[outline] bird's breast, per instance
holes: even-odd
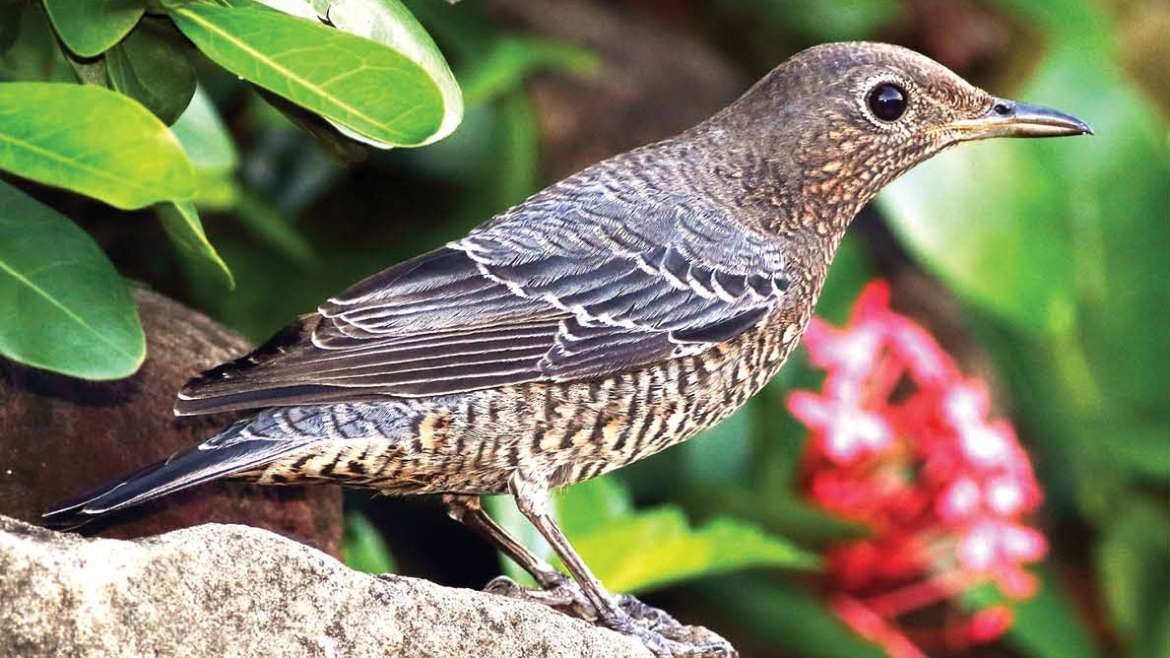
[[[802,334],[807,317],[775,316],[742,335],[699,354],[666,361],[601,380],[565,384],[545,383],[514,387],[499,396],[485,395],[487,406],[474,416],[491,425],[482,438],[501,447],[493,456],[495,467],[531,469],[547,473],[552,487],[576,483],[627,465],[688,439],[723,420],[745,404],[774,376]],[[496,407],[492,400],[514,402]]]

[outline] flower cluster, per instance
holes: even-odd
[[[908,615],[938,606],[951,606],[964,591],[991,582],[1010,600],[1031,597],[1037,585],[1023,565],[1041,559],[1048,549],[1043,535],[1023,521],[1040,503],[1041,495],[1028,458],[1007,421],[989,419],[990,399],[984,383],[963,376],[954,362],[923,327],[889,309],[889,288],[881,282],[869,284],[857,301],[848,324],[840,330],[814,318],[803,339],[812,363],[827,372],[821,393],[796,391],[787,398],[790,410],[811,432],[804,457],[802,482],[816,505],[869,528],[867,538],[834,546],[827,554],[835,610],[856,632],[878,643],[895,658],[918,658],[924,655],[909,638],[904,621]],[[1011,608],[998,604],[971,615],[952,615],[942,639],[949,644],[985,642],[1002,634],[1012,623]]]

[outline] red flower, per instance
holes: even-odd
[[[870,537],[831,547],[826,556],[833,589],[832,607],[859,634],[880,644],[894,658],[919,658],[923,654],[898,625],[909,613],[940,605],[955,606],[960,594],[983,583],[994,583],[1009,600],[1032,596],[1036,582],[1023,566],[1042,558],[1048,550],[1043,535],[1024,520],[1040,504],[1041,496],[1029,459],[1008,422],[989,418],[991,401],[984,383],[963,377],[954,361],[923,327],[889,309],[889,288],[879,281],[864,288],[844,329],[813,319],[803,341],[813,364],[827,372],[821,393],[798,391],[788,395],[788,408],[810,431],[803,463],[803,483],[808,496],[826,510],[870,527]],[[1001,635],[1013,623],[1010,607],[998,605],[977,612],[946,630],[948,642],[984,643]]]

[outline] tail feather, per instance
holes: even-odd
[[[49,527],[75,527],[109,514],[185,489],[210,481],[265,465],[283,456],[306,446],[310,441],[298,440],[280,440],[238,437],[242,425],[237,425],[220,435],[196,447],[149,466],[129,475],[104,484],[80,496],[64,502],[41,517]]]

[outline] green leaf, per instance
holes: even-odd
[[[536,556],[550,563],[556,559],[551,547],[545,542],[536,529],[522,514],[516,506],[511,496],[492,496],[484,501],[492,518],[522,544],[530,549]],[[500,561],[504,573],[511,578],[522,585],[532,587],[536,585],[535,580],[512,560],[501,554]]]
[[[197,88],[187,108],[171,127],[171,131],[179,141],[194,166],[197,180],[197,192],[194,200],[200,207],[227,208],[236,204],[237,191],[233,176],[240,162],[237,149],[218,112],[202,88]]]
[[[688,498],[688,502],[693,499],[700,499],[701,503],[692,503],[691,507],[698,508],[701,513],[716,512],[730,515],[756,525],[771,533],[782,536],[806,548],[825,547],[835,543],[866,537],[870,532],[863,525],[853,524],[834,516],[785,489],[746,489],[739,487],[724,486],[694,490]]]
[[[373,574],[392,573],[395,568],[393,558],[378,531],[363,514],[351,513],[345,516],[342,552],[343,562],[352,569]]]
[[[1166,419],[1151,419],[1146,422],[1127,423],[1115,417],[1098,419],[1104,422],[1084,422],[1082,426],[1092,435],[1087,438],[1094,453],[1100,454],[1104,461],[1127,473],[1162,482],[1170,482],[1170,443],[1167,439],[1170,434]]]
[[[121,42],[109,50],[105,56],[107,74],[112,88],[139,101],[168,125],[174,123],[190,102],[196,87],[195,70],[183,49],[181,38],[169,23],[145,18],[139,27]]]
[[[91,238],[63,216],[7,184],[0,182],[0,309],[5,309],[6,321],[0,324],[0,355],[29,365],[87,379],[113,379],[129,376],[137,370],[145,356],[145,339],[134,302],[123,279]]]
[[[497,161],[486,178],[487,188],[481,191],[479,211],[497,212],[519,202],[538,189],[537,177],[540,142],[535,114],[530,100],[523,91],[516,91],[502,98],[499,104],[493,138],[496,142],[495,153],[504,154],[502,167]]]
[[[234,278],[229,268],[208,240],[194,204],[188,203],[168,203],[157,206],[156,210],[165,231],[172,242],[182,255],[196,265],[200,270],[212,272],[220,284],[229,289],[234,288],[235,284]]]
[[[748,568],[773,567],[811,569],[819,566],[818,558],[785,540],[767,534],[755,526],[730,518],[716,518],[697,529],[690,528],[682,510],[672,506],[664,506],[626,517],[616,519],[585,534],[570,537],[581,556],[609,589],[621,592],[644,591],[687,580],[715,575]]]
[[[95,57],[109,49],[131,31],[145,12],[145,3],[141,0],[42,0],[45,8],[59,37],[72,52],[83,57]]]
[[[368,151],[361,142],[347,136],[328,120],[280,96],[262,88],[257,88],[258,95],[265,100],[267,106],[273,109],[286,120],[310,136],[335,162],[344,164],[360,162],[368,156]]]
[[[391,47],[317,23],[281,13],[251,0],[233,0],[232,7],[200,2],[170,4],[167,9],[179,28],[212,60],[241,77],[318,114],[371,143],[399,146],[421,146],[446,136],[456,126],[462,114],[462,103],[454,79],[438,52],[416,23],[408,25],[397,11],[405,12],[397,3],[385,2],[379,20],[371,20],[371,36],[384,24],[399,40]],[[350,29],[361,30],[360,14],[350,3],[338,3],[329,18],[345,22]]]
[[[96,86],[53,83],[22,83],[0,83],[0,168],[41,183],[62,187],[93,197],[122,209],[140,208],[157,202],[189,200],[194,192],[194,171],[177,140],[157,118],[139,104],[123,95]]]
[[[1166,592],[1170,590],[1170,518],[1164,504],[1133,495],[1117,506],[1115,515],[1104,530],[1103,539],[1097,547],[1096,566],[1103,597],[1115,628],[1129,645],[1152,646],[1163,622],[1164,608],[1170,605],[1166,600]]]
[[[616,477],[598,477],[576,485],[571,488],[559,491],[555,499],[557,514],[563,530],[570,535],[577,536],[585,535],[599,529],[612,520],[630,515],[633,511],[630,493]]]
[[[449,135],[461,122],[464,103],[460,89],[445,59],[430,36],[408,9],[398,0],[311,0],[317,14],[337,29],[366,38],[389,47],[401,53],[423,69],[438,84],[445,110],[442,125],[424,144],[433,143]],[[395,144],[372,139],[350,129],[342,123],[331,121],[343,134],[378,148],[389,148]]]
[[[939,155],[904,175],[881,195],[880,202],[897,236],[912,254],[964,298],[996,314],[1017,328],[1042,334],[1068,331],[1073,320],[1075,285],[1073,249],[1063,214],[1064,179],[1044,174],[1049,171],[1034,142],[999,140],[965,145]],[[1066,148],[1078,148],[1076,141],[1069,139]]]
[[[1015,620],[1007,636],[1007,643],[1036,658],[1099,658],[1099,654],[1087,628],[1081,619],[1067,592],[1057,582],[1050,570],[1043,570],[1040,590],[1034,597],[1018,605],[1015,610]]]
[[[171,127],[173,132],[196,169],[202,172],[221,174],[230,173],[237,168],[239,161],[238,153],[234,143],[215,107],[202,88],[197,88],[187,108]]]
[[[19,29],[19,38],[0,58],[0,81],[50,81],[75,82],[76,76],[65,55],[66,49],[61,47],[45,12],[37,10],[27,10],[32,6],[25,0],[17,0],[25,5],[26,10],[13,15],[12,29]]]

